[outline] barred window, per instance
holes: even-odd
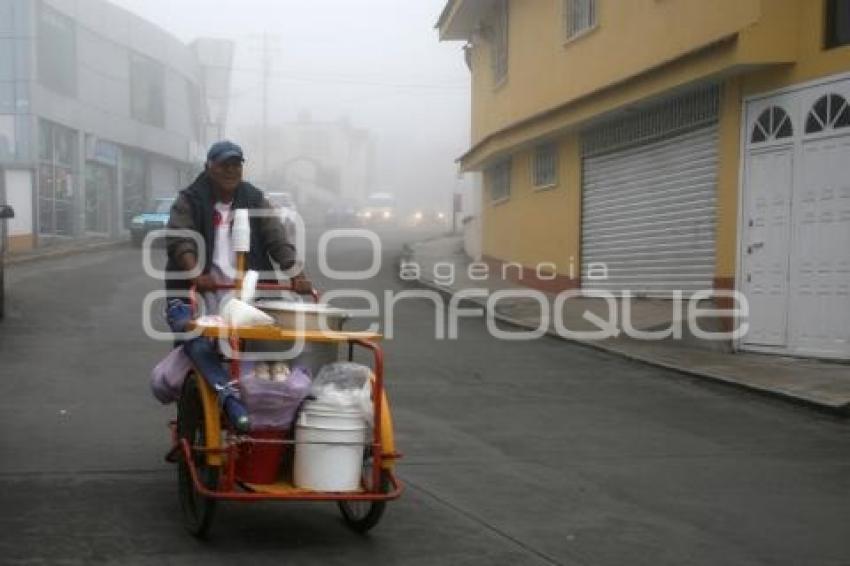
[[[496,6],[495,17],[492,29],[491,46],[491,61],[494,83],[498,84],[505,79],[508,69],[508,48],[509,4],[508,0],[499,0]]]
[[[489,183],[491,201],[495,202],[509,198],[511,190],[511,160],[507,159],[491,167],[487,171],[487,176]]]
[[[596,24],[596,0],[564,0],[564,12],[566,39],[572,38],[589,29],[593,28]]]
[[[828,49],[841,46],[850,45],[850,0],[827,0],[826,7],[826,26],[825,47]]]
[[[558,168],[558,149],[556,144],[552,143],[543,145],[537,147],[534,152],[532,162],[532,169],[533,183],[536,188],[550,187],[556,185],[558,180],[557,170]]]

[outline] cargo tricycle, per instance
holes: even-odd
[[[346,524],[357,532],[366,532],[380,521],[387,502],[399,497],[403,489],[394,472],[394,466],[400,455],[395,448],[392,417],[384,385],[384,361],[379,334],[276,323],[264,326],[236,326],[205,317],[194,318],[188,329],[204,337],[218,339],[229,347],[223,362],[228,365],[232,380],[239,384],[241,368],[240,353],[256,350],[259,343],[265,351],[274,350],[277,343],[285,351],[295,342],[302,340],[306,348],[313,348],[313,363],[329,362],[327,352],[335,352],[342,361],[352,360],[359,349],[370,356],[372,419],[361,442],[329,439],[321,440],[300,438],[290,430],[269,435],[262,431],[239,433],[230,424],[217,403],[216,393],[194,366],[185,381],[178,403],[177,419],[170,423],[173,445],[166,458],[177,465],[178,491],[185,526],[194,536],[203,537],[209,531],[218,501],[250,502],[263,501],[315,501],[336,502]],[[293,469],[309,450],[330,452],[357,448],[359,482],[351,488],[339,491],[328,491],[298,485]],[[289,285],[260,284],[257,288],[263,291],[293,291]],[[197,313],[195,291],[191,290],[193,312]],[[238,283],[233,286],[220,286],[221,290],[238,288]],[[318,303],[318,294],[313,292],[314,304]],[[334,473],[333,469],[312,471]],[[317,350],[326,357],[314,356]],[[258,467],[266,470],[258,474]]]

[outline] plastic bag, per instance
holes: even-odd
[[[156,365],[151,374],[151,388],[154,396],[163,404],[173,403],[179,399],[183,384],[187,375],[192,367],[191,361],[184,352],[183,347],[179,346],[173,349]]]
[[[373,415],[373,405],[371,397],[371,381],[372,373],[369,367],[351,362],[337,362],[323,366],[312,385],[310,395],[322,403],[345,408],[358,407],[364,419],[371,424]]]
[[[323,366],[316,377],[313,382],[313,394],[315,397],[315,392],[328,386],[342,391],[349,390],[361,390],[371,377],[371,369],[363,365],[351,362],[335,362]]]
[[[301,404],[310,392],[311,384],[309,373],[301,368],[296,368],[291,373],[286,381],[282,382],[259,378],[252,373],[245,374],[240,380],[241,398],[249,414],[252,429],[256,430],[283,429],[289,428],[292,423]]]

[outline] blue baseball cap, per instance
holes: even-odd
[[[236,157],[243,161],[245,160],[243,154],[242,148],[238,145],[228,140],[225,140],[214,143],[210,148],[207,155],[207,161],[210,162],[219,163],[228,159]]]

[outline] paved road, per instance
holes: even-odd
[[[147,374],[167,346],[146,339],[139,322],[144,294],[160,285],[143,274],[139,251],[129,249],[15,267],[7,273],[10,290],[7,319],[0,325],[0,424],[0,563],[9,564],[390,564],[741,565],[745,564],[850,565],[850,438],[846,422],[783,403],[688,379],[549,338],[530,343],[497,342],[477,319],[461,322],[459,342],[434,340],[434,308],[428,300],[403,300],[395,309],[395,338],[387,343],[389,383],[404,460],[399,470],[409,490],[389,508],[383,523],[368,538],[349,533],[330,504],[225,505],[218,515],[211,542],[199,543],[181,530],[174,470],[161,460],[169,439],[164,425],[175,410],[157,405],[148,392]],[[395,278],[391,264],[403,238],[387,236],[380,275],[357,285],[377,292],[405,290]],[[339,243],[331,248],[330,264],[338,269],[367,266],[370,254],[362,245]],[[341,284],[322,280],[328,289]]]

